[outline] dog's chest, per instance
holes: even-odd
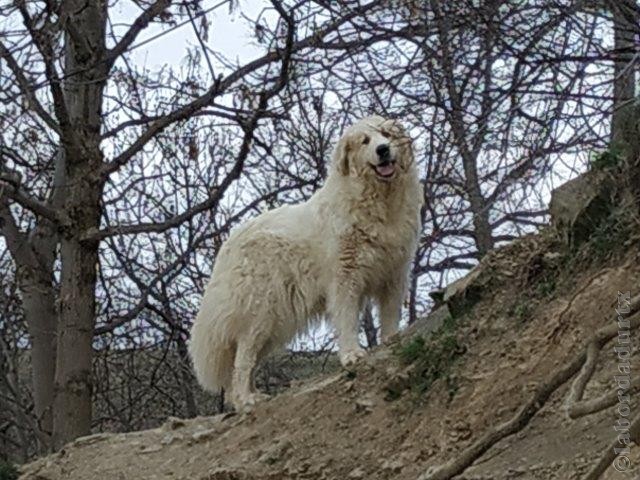
[[[355,225],[345,231],[341,237],[340,246],[340,258],[342,266],[349,266],[376,274],[401,268],[412,258],[417,232],[417,224],[407,217],[402,221],[397,221],[392,223],[371,221]]]

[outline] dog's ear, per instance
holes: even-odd
[[[339,141],[335,149],[332,160],[334,168],[343,176],[347,176],[349,173],[350,164],[349,166],[349,155],[350,145],[347,137],[343,136]]]
[[[400,162],[402,167],[405,171],[409,169],[413,164],[415,160],[412,142],[410,138],[406,137],[401,140],[403,143],[402,149],[401,162]]]

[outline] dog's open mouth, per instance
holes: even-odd
[[[376,173],[378,177],[385,179],[391,178],[395,173],[396,168],[395,165],[395,161],[389,161],[376,165],[372,165],[372,166]]]

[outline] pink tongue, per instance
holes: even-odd
[[[389,176],[393,174],[395,168],[393,164],[390,164],[382,166],[377,166],[376,169],[377,173],[382,176]]]

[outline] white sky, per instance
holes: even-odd
[[[269,7],[269,2],[262,0],[240,0],[239,8],[230,13],[228,4],[223,5],[206,15],[210,23],[209,36],[206,43],[209,48],[222,54],[229,59],[238,61],[243,63],[260,55],[260,49],[256,47],[251,28],[243,15],[255,20],[264,9]],[[177,66],[183,61],[189,48],[200,45],[190,22],[136,49],[130,53],[133,64],[144,66],[152,71],[158,70],[164,66]],[[143,11],[131,2],[118,2],[110,12],[115,31],[120,36],[124,33],[126,26]],[[169,28],[168,26],[153,24],[146,28],[139,36],[134,45],[144,41]],[[206,10],[222,2],[220,0],[203,0],[201,9]],[[196,25],[200,24],[201,18],[196,18]]]

